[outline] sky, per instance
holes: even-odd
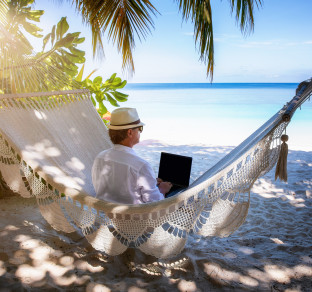
[[[258,83],[267,82],[290,82],[296,83],[312,77],[312,19],[311,15],[312,7],[312,0],[263,0],[263,6],[255,10],[255,24],[254,31],[246,36],[242,34],[230,9],[229,1],[212,0],[212,16],[214,36],[214,53],[215,53],[213,82],[254,82]],[[89,27],[82,23],[82,18],[71,4],[72,1],[61,3],[55,0],[36,0],[34,8],[45,10],[45,14],[41,17],[40,27],[44,28],[44,33],[50,32],[53,25],[57,23],[62,16],[66,16],[70,27],[69,32],[81,31],[81,36],[86,37],[86,41],[79,48],[86,51],[85,75],[97,68],[96,75],[100,75],[104,78],[108,78],[114,73],[131,83],[194,83],[211,82],[206,73],[206,65],[199,61],[199,55],[195,45],[192,21],[183,22],[176,1],[165,0],[151,1],[160,13],[153,19],[155,27],[144,41],[137,41],[134,53],[135,74],[122,70],[121,63],[122,59],[115,46],[107,41],[104,34],[104,43],[105,57],[101,59],[93,57],[91,39],[91,31]],[[38,47],[37,51],[42,48]]]

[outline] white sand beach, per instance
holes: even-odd
[[[16,195],[2,193],[0,197],[0,291],[131,291],[244,291],[312,291],[312,151],[291,150],[291,144],[288,159],[288,183],[274,181],[274,170],[256,181],[251,193],[251,204],[246,221],[234,234],[227,238],[200,238],[191,236],[183,252],[178,257],[165,261],[146,256],[137,251],[133,262],[129,262],[126,256],[107,257],[96,251],[80,236],[60,233],[52,229],[42,217],[34,199],[24,199]],[[229,146],[181,145],[170,145],[153,141],[143,141],[134,149],[152,164],[157,171],[160,152],[164,151],[193,156],[192,180],[209,168],[233,148]]]

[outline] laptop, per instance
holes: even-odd
[[[173,185],[170,191],[166,196],[167,197],[172,195],[183,189],[188,187],[190,178],[192,162],[192,157],[189,157],[165,152],[161,152],[160,162],[159,167],[158,177],[165,181],[171,182]]]

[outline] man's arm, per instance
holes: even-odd
[[[161,190],[160,188],[157,187],[157,183],[156,178],[154,174],[154,172],[150,165],[148,163],[143,165],[139,172],[138,183],[138,187],[140,188],[141,194],[141,198],[144,203],[150,202],[157,201],[164,199],[164,195],[161,191],[165,186],[162,182]]]

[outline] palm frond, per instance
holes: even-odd
[[[128,69],[134,73],[133,50],[135,47],[135,40],[136,36],[140,40],[145,38],[154,26],[152,18],[157,12],[156,8],[147,0],[112,0],[108,1],[102,0],[90,1],[76,0],[76,8],[82,13],[84,21],[90,25],[92,29],[92,34],[93,52],[95,53],[104,52],[102,37],[107,32],[108,39],[117,44],[118,51],[121,52],[123,59],[122,65],[124,69]]]
[[[179,4],[179,8],[182,13],[183,19],[186,20],[191,19],[194,24],[194,29],[195,43],[199,45],[200,60],[207,64],[207,76],[210,76],[212,82],[214,67],[214,52],[213,37],[212,14],[210,0],[176,0]],[[230,0],[231,9],[236,11],[236,19],[240,26],[242,33],[246,34],[249,32],[253,31],[254,25],[254,6],[261,6],[263,0]]]
[[[67,89],[79,88],[80,84],[74,80],[64,69],[64,67],[60,66],[53,58],[54,51],[53,49],[44,53],[39,53],[25,54],[24,52],[29,50],[27,46],[24,50],[25,43],[17,37],[12,35],[5,30],[3,30],[0,24],[0,93],[21,93]]]
[[[254,6],[255,4],[258,8],[263,5],[262,4],[263,0],[232,0],[230,1],[232,12],[235,10],[236,12],[235,14],[237,22],[238,22],[241,30],[243,34],[247,34],[253,31],[254,27]]]
[[[183,19],[187,21],[190,17],[194,25],[194,29],[195,43],[199,45],[200,60],[206,64],[207,64],[207,76],[210,76],[211,82],[213,77],[214,63],[214,53],[213,36],[212,15],[211,6],[209,0],[179,0],[179,8],[182,13]]]
[[[4,25],[6,24],[6,16],[8,9],[8,5],[6,0],[0,0],[0,23]]]

